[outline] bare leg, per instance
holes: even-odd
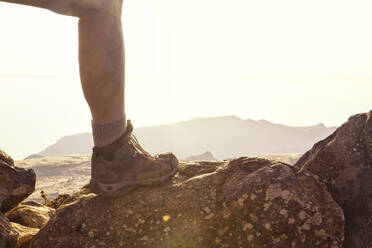
[[[106,7],[80,18],[79,23],[79,54],[80,74],[83,91],[90,108],[94,122],[105,123],[118,120],[124,117],[124,50],[121,17],[121,10],[122,0],[112,0],[111,6]]]
[[[45,8],[61,14],[79,17],[79,58],[80,74],[83,91],[91,111],[93,122],[93,133],[95,146],[93,150],[91,163],[92,169],[92,174],[89,186],[92,192],[104,195],[117,195],[126,194],[138,187],[156,185],[170,180],[178,170],[178,160],[172,153],[163,154],[153,157],[140,146],[136,138],[132,135],[133,127],[129,121],[124,125],[124,50],[121,17],[122,0],[5,0],[0,1],[14,2],[37,7]]]
[[[43,8],[62,14],[79,17],[79,56],[80,74],[81,82],[84,94],[90,108],[93,122],[104,123],[122,119],[124,116],[124,55],[124,49],[121,18],[122,6],[122,0],[0,0],[2,1]]]

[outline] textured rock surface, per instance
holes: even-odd
[[[49,220],[53,215],[55,211],[54,209],[43,205],[36,202],[25,202],[20,204],[16,207],[6,213],[6,217],[11,221],[22,225],[27,227],[36,228],[42,228]]]
[[[17,205],[34,191],[35,185],[36,176],[33,170],[27,170],[15,167],[13,161],[7,154],[0,150],[0,212],[4,213]]]
[[[40,230],[36,228],[32,228],[21,225],[20,224],[11,222],[11,226],[14,232],[16,232],[18,235],[17,243],[16,248],[30,248],[32,240],[38,232]]]
[[[285,164],[257,158],[240,158],[224,163],[205,163],[203,167],[196,163],[181,166],[181,170],[173,180],[165,185],[155,188],[142,188],[127,196],[116,198],[102,198],[84,189],[79,192],[57,210],[56,216],[37,234],[32,244],[32,248],[122,247],[162,247],[166,248],[177,247],[197,248],[208,247],[286,247],[341,247],[344,231],[344,217],[341,208],[335,203],[323,184],[319,183],[314,177],[305,173],[298,176],[294,168]]]
[[[298,161],[295,166],[299,168],[301,172],[310,172],[318,177],[323,182],[327,185],[329,191],[335,200],[344,209],[346,227],[344,247],[351,248],[372,248],[372,111],[368,113],[352,116],[347,123],[342,126],[333,134],[324,140],[318,143]]]
[[[18,235],[12,229],[10,223],[2,213],[0,213],[0,248],[14,248],[16,247],[17,239]]]

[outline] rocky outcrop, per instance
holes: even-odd
[[[18,234],[12,230],[11,225],[10,223],[2,213],[0,213],[0,247],[3,248],[14,248],[16,247]]]
[[[25,202],[20,204],[16,207],[6,213],[6,217],[12,222],[15,222],[27,227],[36,228],[41,228],[46,225],[49,220],[54,214],[55,210],[52,208],[48,207],[36,202],[30,201],[32,202]]]
[[[280,161],[248,157],[222,161],[184,162],[180,164],[180,171],[171,181],[161,186],[152,188],[140,188],[128,195],[112,198],[97,196],[85,188],[71,196],[65,195],[49,205],[58,209],[50,220],[36,235],[37,229],[32,229],[10,222],[0,212],[0,247],[4,246],[13,248],[18,237],[17,247],[28,248],[33,237],[31,248],[56,248],[63,247],[76,248],[121,247],[182,248],[237,247],[262,248],[266,247],[285,248],[289,247],[372,248],[372,242],[372,158],[372,112],[353,116],[330,136],[317,144],[292,166]],[[19,210],[35,208],[39,212],[39,204],[30,202],[23,204],[7,213],[8,217],[28,225],[47,221],[42,219],[29,222],[22,219],[28,210]],[[10,168],[14,168],[12,159],[0,152],[0,164],[5,164]],[[6,191],[0,188],[0,196]],[[4,179],[10,178],[0,174]]]
[[[320,181],[324,182],[335,200],[344,209],[346,226],[345,239],[344,247],[351,248],[368,248],[372,247],[372,149],[372,111],[365,114],[359,114],[351,117],[348,122],[343,125],[330,136],[324,140],[318,143],[297,162],[295,166],[300,169],[300,173],[309,172],[318,177]]]
[[[29,196],[33,192],[35,188],[35,184],[36,176],[32,169],[26,170],[21,168],[15,167],[13,161],[7,154],[0,150],[0,212],[4,213],[9,210],[16,206],[23,200]]]
[[[327,191],[325,185],[317,181],[312,175],[305,173],[298,175],[292,166],[263,159],[245,157],[225,162],[207,163],[208,169],[200,173],[201,169],[192,169],[192,167],[201,168],[198,163],[182,164],[180,173],[170,182],[157,188],[142,188],[126,196],[114,198],[104,198],[91,193],[86,189],[82,189],[57,210],[56,215],[36,236],[32,244],[32,248],[123,247],[166,247],[184,247],[188,248],[201,247],[286,247],[341,247],[344,233],[344,216],[342,210]]]
[[[17,205],[28,196],[33,192],[35,185],[35,173],[31,170],[27,170],[15,167],[12,158],[0,149],[0,219],[0,248],[12,248],[16,247],[17,243],[18,235],[17,231],[12,227],[10,222],[3,214]]]

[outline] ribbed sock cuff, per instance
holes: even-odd
[[[112,143],[120,137],[126,131],[127,125],[126,121],[126,117],[124,115],[123,119],[114,121],[113,122],[103,123],[96,123],[92,121],[92,130],[93,136],[94,146],[99,147],[105,146]]]

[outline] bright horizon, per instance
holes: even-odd
[[[262,119],[291,126],[308,126],[323,123],[329,126],[339,126],[351,115],[372,110],[372,33],[369,29],[372,25],[372,3],[368,0],[284,0],[280,1],[270,0],[257,1],[239,0],[223,1],[217,0],[160,0],[155,2],[150,0],[126,0],[123,17],[126,52],[126,110],[128,118],[133,120],[135,127],[148,126],[204,117],[235,115],[243,119]],[[90,132],[90,115],[80,88],[77,55],[77,19],[58,15],[50,12],[29,7],[0,3],[0,90],[2,94],[0,100],[0,147],[16,159],[21,159],[50,145],[63,136],[83,132]]]

